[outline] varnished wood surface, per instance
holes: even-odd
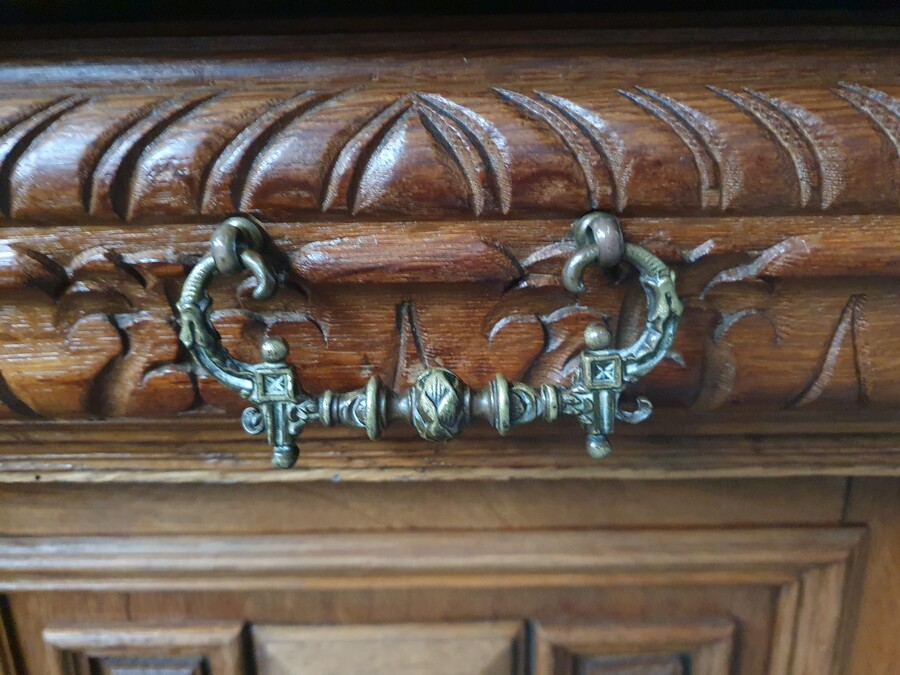
[[[875,572],[871,582],[885,593],[886,609],[864,601],[858,615],[856,578],[866,578],[868,540],[858,528],[874,517],[852,494],[871,495],[871,506],[897,491],[897,480],[851,485],[840,479],[677,481],[474,482],[410,485],[335,483],[318,486],[129,486],[19,485],[0,488],[0,529],[9,536],[0,539],[0,579],[8,601],[7,628],[31,673],[43,671],[45,640],[72,654],[163,664],[172,653],[220,653],[219,642],[202,636],[234,634],[228,623],[279,624],[290,637],[290,626],[347,625],[356,636],[385,635],[379,626],[421,624],[448,640],[461,622],[530,620],[536,662],[548,648],[600,666],[628,654],[670,654],[697,672],[886,675],[891,672],[881,654],[890,654],[890,589]],[[879,537],[872,557],[885,562],[890,551]],[[857,634],[856,660],[868,666],[844,667]],[[414,630],[393,633],[398,639],[415,640]],[[732,667],[721,670],[730,650]],[[872,571],[891,569],[880,561]],[[348,644],[347,659],[357,658]]]
[[[622,624],[582,626],[576,625],[540,625],[534,637],[535,646],[534,667],[536,673],[564,673],[575,672],[586,675],[609,673],[636,673],[642,675],[683,675],[686,662],[694,675],[718,675],[730,671],[734,655],[735,625],[731,620],[722,619],[696,623]],[[634,652],[656,653],[648,657],[634,656]],[[620,656],[592,657],[595,653]]]
[[[534,384],[568,379],[587,323],[601,319],[617,329],[620,345],[633,339],[644,308],[634,278],[590,275],[587,295],[575,298],[558,284],[571,219],[594,207],[619,213],[627,239],[647,247],[675,268],[687,310],[673,353],[634,391],[652,398],[661,418],[677,419],[702,435],[748,433],[739,420],[784,413],[789,434],[814,424],[835,450],[846,423],[867,434],[853,451],[819,453],[822,443],[799,441],[800,451],[775,469],[764,452],[759,464],[778,472],[878,472],[893,465],[896,429],[900,344],[895,325],[900,220],[898,48],[888,33],[797,33],[804,41],[760,43],[739,30],[679,44],[674,33],[596,31],[483,34],[320,36],[204,40],[32,42],[0,53],[0,414],[9,420],[211,418],[233,427],[242,402],[196,370],[179,345],[173,307],[185,273],[205,248],[212,222],[238,209],[263,220],[285,286],[271,302],[255,303],[237,280],[221,280],[213,290],[216,326],[235,355],[255,362],[259,340],[274,334],[287,340],[302,384],[310,393],[357,388],[371,375],[400,390],[428,366],[447,366],[476,388],[498,373]],[[91,454],[68,444],[33,462],[14,425],[4,429],[2,469],[114,468],[142,454],[113,434]],[[210,451],[178,424],[180,439],[141,456],[147,470],[196,469]],[[655,421],[637,433],[677,437],[686,431]],[[705,438],[699,445],[727,455],[733,443]],[[711,476],[747,464],[710,461]],[[243,455],[218,446],[212,454],[245,464]],[[504,454],[510,446],[498,441],[481,452]],[[70,48],[81,54],[76,65],[61,56]],[[780,448],[787,442],[767,437],[761,447]]]
[[[900,484],[897,480],[875,479],[853,481],[849,499],[846,522],[867,522],[870,540],[866,572],[861,577],[863,590],[858,617],[857,639],[854,651],[851,672],[878,675],[888,675],[900,660],[900,645],[896,638],[896,630],[900,623],[900,579],[897,574],[900,558]]]
[[[0,484],[0,531],[9,537],[124,536],[136,533],[155,536],[198,534],[237,536],[247,532],[284,535],[325,532],[436,531],[516,531],[540,528],[646,529],[651,528],[710,528],[722,524],[739,528],[802,525],[813,527],[840,526],[849,480],[819,477],[790,479],[741,479],[657,481],[625,480],[398,482],[383,484],[340,482],[301,485],[191,484],[187,485],[110,483],[102,486],[60,483]]]
[[[838,81],[796,88],[778,82],[762,91],[730,72],[727,88],[713,68],[706,87],[691,88],[663,81],[665,92],[654,89],[654,72],[644,73],[633,88],[618,88],[590,73],[605,60],[590,54],[557,56],[522,83],[511,84],[509,68],[517,79],[536,66],[507,55],[503,71],[471,81],[463,75],[432,93],[389,89],[390,65],[374,84],[328,80],[329,89],[318,90],[310,80],[266,89],[244,81],[222,89],[204,84],[168,89],[163,82],[148,91],[51,90],[23,96],[19,87],[2,92],[0,150],[8,172],[2,209],[12,221],[65,222],[89,217],[99,220],[157,222],[193,216],[222,217],[237,209],[266,219],[408,216],[424,219],[472,216],[549,216],[602,208],[635,215],[714,213],[788,213],[802,210],[853,213],[896,213],[899,202],[896,175],[898,88]],[[885,70],[865,79],[897,80],[889,54],[878,54]],[[426,55],[415,62],[418,68],[432,68]],[[562,68],[569,73],[562,81],[552,73]]]
[[[49,675],[91,675],[95,673],[114,675],[121,672],[154,675],[168,673],[197,673],[210,672],[214,675],[241,675],[247,672],[247,663],[243,651],[243,627],[238,623],[172,626],[163,624],[158,626],[99,626],[71,628],[51,627],[42,633],[50,655],[48,665],[51,669]]]
[[[71,596],[107,596],[79,615],[80,622],[114,616],[122,595],[113,591],[129,589],[131,620],[146,621],[162,612],[173,618],[172,590],[188,602],[181,609],[201,621],[211,612],[223,620],[249,614],[261,622],[282,623],[287,615],[299,623],[388,623],[453,623],[473,614],[495,621],[524,615],[537,621],[558,622],[568,614],[571,620],[593,610],[593,622],[654,623],[674,613],[689,626],[701,616],[723,619],[731,612],[741,620],[740,657],[736,662],[739,675],[762,675],[766,663],[784,664],[777,672],[808,675],[830,672],[841,657],[839,635],[847,597],[845,579],[854,563],[860,533],[852,529],[777,529],[611,532],[589,530],[515,533],[413,533],[234,538],[33,539],[0,542],[0,587],[11,592],[13,611],[21,618],[20,631],[30,639],[44,632],[49,612],[63,626],[75,618],[64,607],[66,594],[46,592],[67,589]],[[197,602],[202,591],[216,589],[218,602]],[[39,651],[25,653],[32,668],[43,660]],[[629,595],[646,608],[642,614],[627,606]],[[596,654],[608,655],[599,639]],[[653,643],[645,636],[643,649]],[[449,624],[443,634],[454,634]],[[415,602],[397,601],[404,596]]]
[[[318,655],[333,665],[391,663],[405,652],[452,673],[449,651],[472,637],[466,626],[487,626],[504,673],[526,664],[550,673],[761,675],[894,675],[897,618],[895,497],[900,460],[900,338],[897,329],[900,260],[900,50],[895,30],[600,31],[19,42],[0,47],[0,673],[22,675],[135,668],[234,675],[248,663],[293,674],[321,628],[337,646]],[[628,272],[590,273],[585,297],[571,296],[558,284],[572,218],[596,206],[619,214],[627,240],[646,246],[675,269],[686,312],[673,354],[634,390],[657,404],[650,422],[616,430],[613,455],[601,462],[587,458],[575,423],[519,429],[503,440],[479,426],[449,445],[429,445],[406,430],[391,430],[378,444],[348,430],[308,430],[297,470],[273,471],[264,441],[242,435],[236,421],[242,403],[196,371],[178,344],[173,305],[216,220],[238,209],[262,220],[284,286],[272,302],[256,303],[240,278],[216,281],[214,321],[234,354],[255,362],[261,338],[282,335],[306,390],[351,389],[373,375],[399,390],[427,366],[447,365],[476,387],[498,372],[533,383],[565,381],[586,322],[605,321],[626,344],[642,321],[642,297]]]
[[[437,228],[413,224],[350,224],[334,226],[269,225],[268,229],[293,281],[273,300],[260,304],[229,282],[214,288],[214,317],[227,346],[240,358],[258,360],[258,341],[267,334],[287,338],[303,384],[313,394],[330,387],[345,390],[362,385],[371,373],[398,389],[409,385],[427,364],[450,366],[473,386],[483,386],[498,372],[533,383],[564,381],[570,374],[573,356],[583,345],[580,330],[592,320],[618,321],[623,344],[632,338],[643,307],[633,279],[613,287],[600,275],[592,275],[589,294],[578,298],[562,290],[558,272],[572,249],[565,241],[570,221],[468,222]],[[696,411],[748,405],[803,409],[820,406],[895,408],[900,396],[892,374],[900,359],[892,310],[897,301],[895,274],[900,268],[896,218],[639,219],[623,222],[626,236],[659,254],[679,271],[679,290],[688,307],[672,359],[662,364],[641,386],[661,406],[693,407]],[[8,416],[167,416],[209,406],[239,413],[241,401],[195,371],[179,349],[172,310],[188,261],[207,247],[208,226],[121,229],[25,228],[8,231],[0,271],[4,296],[5,334],[0,356]]]
[[[257,668],[272,675],[302,675],[306,673],[370,672],[381,673],[406,673],[427,672],[436,675],[454,675],[462,673],[479,673],[485,675],[519,675],[527,672],[520,656],[522,625],[514,622],[486,622],[437,625],[404,624],[387,626],[328,627],[260,626],[253,631]]]
[[[522,617],[541,618],[554,626],[600,624],[592,636],[595,653],[609,653],[608,631],[630,636],[632,649],[689,651],[701,658],[710,616],[740,616],[740,635],[762,653],[771,631],[770,584],[752,590],[722,589],[725,580],[717,577],[704,592],[683,584],[682,566],[670,569],[675,586],[658,596],[659,578],[675,560],[700,562],[706,556],[696,542],[705,540],[713,547],[716,560],[745,555],[762,575],[779,574],[765,559],[781,570],[790,556],[804,556],[805,545],[790,532],[799,526],[816,542],[823,527],[840,541],[851,534],[839,531],[847,481],[815,478],[792,481],[543,481],[370,484],[338,482],[315,485],[128,485],[80,486],[69,484],[4,485],[0,490],[0,530],[8,536],[0,542],[29,547],[41,540],[66,545],[83,542],[83,558],[70,549],[59,557],[74,564],[56,580],[68,579],[56,592],[11,592],[19,638],[40,645],[44,625],[120,646],[123,630],[139,635],[142,629],[160,657],[173,648],[152,636],[166,636],[175,644],[181,625],[225,620],[279,623],[290,636],[292,626],[350,625],[357,635],[380,635],[381,624],[420,622],[432,625],[432,635],[452,636],[459,621],[521,621]],[[306,546],[331,543],[341,548],[332,560],[345,563],[350,577],[360,576],[360,562],[373,571],[384,568],[371,554],[406,555],[390,533],[432,533],[426,540],[432,563],[454,565],[452,551],[486,563],[489,550],[505,550],[504,558],[529,564],[520,553],[539,556],[556,551],[565,565],[581,566],[566,543],[540,544],[527,536],[537,528],[548,532],[571,529],[570,544],[600,527],[615,533],[645,533],[660,563],[646,592],[615,590],[619,584],[609,577],[602,592],[561,582],[541,590],[531,585],[506,593],[494,589],[498,576],[477,574],[451,584],[479,584],[478,590],[417,591],[404,589],[378,594],[363,575],[355,595],[288,591],[292,579],[305,587],[314,582],[292,567],[317,557]],[[142,576],[154,567],[162,585],[184,584],[179,592],[141,590],[137,578],[117,580],[128,593],[89,592],[100,579],[87,570],[95,564],[105,580],[128,568]],[[764,552],[772,539],[715,542],[723,527],[781,532],[794,552]],[[213,559],[234,570],[245,561],[255,568],[253,584],[274,589],[237,596],[226,572],[203,571]],[[131,541],[139,532],[165,547],[185,548],[181,564],[188,575],[177,581],[162,549],[140,554],[141,543]],[[34,553],[44,580],[51,580],[55,556],[45,550]],[[355,557],[344,534],[361,535],[373,548]],[[219,547],[204,558],[203,540],[221,535],[236,559]],[[691,551],[677,554],[649,532],[655,528]],[[404,562],[401,577],[410,581],[421,556],[416,552]],[[514,571],[499,559],[492,562],[503,579]],[[746,656],[747,672],[760,668],[761,656]],[[820,561],[833,555],[816,543],[812,557]],[[222,587],[199,593],[195,586],[205,579]],[[277,559],[267,557],[264,542],[277,543]],[[473,531],[483,535],[470,549],[463,545]],[[633,560],[634,551],[626,544],[620,551],[623,561]],[[570,583],[584,583],[582,569]],[[601,562],[593,552],[581,560]],[[349,644],[345,651],[350,661],[356,656]],[[103,560],[104,555],[92,541],[114,556]],[[24,560],[7,560],[20,570]],[[741,571],[741,589],[750,582]],[[83,593],[69,583],[85,584]],[[381,641],[390,655],[392,643]]]

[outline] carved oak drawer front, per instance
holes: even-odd
[[[464,443],[443,447],[441,467],[429,461],[436,448],[401,431],[388,432],[390,447],[407,449],[384,465],[352,430],[305,432],[298,467],[315,479],[346,471],[459,472],[601,475],[754,471],[781,475],[818,470],[872,471],[896,466],[900,391],[900,333],[896,330],[900,236],[898,47],[875,32],[852,48],[810,32],[804,45],[708,36],[685,52],[662,33],[641,38],[615,31],[503,35],[499,43],[476,36],[357,36],[349,42],[312,35],[299,44],[278,38],[222,39],[214,51],[204,42],[169,41],[162,61],[152,40],[133,40],[128,45],[34,42],[0,62],[0,420],[0,470],[16,477],[104,474],[121,469],[257,472],[269,467],[264,445],[245,442],[232,421],[247,405],[181,346],[178,302],[217,222],[239,213],[256,220],[267,234],[261,250],[279,290],[264,302],[246,273],[224,275],[209,282],[210,319],[233,358],[255,364],[261,346],[284,343],[303,390],[314,403],[328,392],[362,391],[374,377],[376,413],[340,403],[316,414],[323,421],[355,419],[371,433],[406,412],[419,432],[436,439],[461,430],[466,413],[435,426],[416,410],[389,406],[401,393],[451,371],[445,389],[486,413],[474,396],[498,381],[522,384],[510,400],[549,416],[554,400],[515,394],[562,390],[582,367],[586,328],[594,324],[611,333],[617,350],[640,341],[647,314],[637,268],[586,269],[583,294],[564,284],[563,268],[582,249],[571,224],[588,212],[606,212],[620,221],[623,239],[673,270],[684,316],[666,356],[638,382],[629,382],[619,412],[656,410],[643,426],[618,430],[613,455],[599,462],[581,454],[576,421],[511,430],[508,439],[496,441],[482,421],[466,430]],[[98,418],[108,430],[87,447],[59,442]],[[598,416],[587,433],[594,456],[609,450]],[[290,442],[272,437],[277,464],[291,464]],[[484,467],[472,445],[499,450],[503,458]],[[248,427],[271,433],[260,408]],[[77,65],[57,55],[67,48],[83,55]],[[301,404],[292,409],[296,421],[313,414]],[[850,433],[858,453],[844,453]]]

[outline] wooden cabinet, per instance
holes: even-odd
[[[417,485],[395,492],[379,484],[291,484],[284,489],[223,486],[153,487],[108,485],[80,490],[67,485],[8,486],[2,496],[23,515],[7,518],[0,567],[0,580],[6,592],[5,620],[24,672],[123,672],[140,667],[150,672],[206,667],[213,673],[241,672],[251,662],[260,673],[307,673],[364,672],[508,672],[561,673],[599,672],[822,673],[834,663],[845,673],[857,624],[871,610],[880,621],[895,609],[879,609],[878,589],[893,593],[890,562],[873,567],[867,549],[883,560],[893,532],[877,532],[867,541],[864,512],[843,515],[847,484],[844,479],[655,482],[559,481]],[[187,496],[194,515],[179,523],[167,518],[165,508],[141,521],[136,514],[162,504],[188,514]],[[882,500],[897,486],[894,479],[858,488]],[[860,607],[860,583],[875,585],[873,608]],[[22,499],[42,506],[41,521],[33,524],[20,505]],[[536,525],[528,506],[558,526]],[[55,517],[79,504],[71,522]],[[254,532],[225,533],[253,522]],[[273,506],[292,511],[287,517],[271,513]],[[878,629],[864,638],[879,644]],[[115,535],[113,520],[129,532]],[[242,520],[225,505],[237,503]],[[109,511],[94,508],[89,493]],[[66,530],[66,537],[39,533]],[[19,536],[30,528],[40,536]]]
[[[153,672],[204,662],[214,673],[241,673],[244,650],[252,651],[258,672],[276,674],[354,672],[393,673],[518,673],[645,672],[677,667],[693,673],[820,673],[828,670],[845,641],[849,584],[860,550],[862,531],[857,528],[743,528],[727,529],[497,531],[425,533],[374,533],[223,537],[44,538],[6,543],[2,573],[16,576],[17,590],[9,602],[22,640],[46,643],[47,651],[27,655],[29,668],[40,673],[63,663],[61,674],[140,666]]]
[[[0,674],[5,675],[408,675],[894,675],[900,662],[900,330],[900,43],[891,27],[616,28],[593,24],[567,30],[343,33],[330,35],[22,39],[0,55]],[[236,212],[263,223],[280,286],[272,300],[256,300],[246,276],[221,276],[210,287],[215,327],[234,356],[256,363],[263,339],[283,337],[305,392],[362,388],[373,375],[389,390],[405,390],[428,367],[449,367],[474,389],[489,385],[497,373],[532,386],[567,383],[577,368],[586,326],[600,321],[628,345],[644,325],[644,298],[629,266],[589,273],[581,296],[565,290],[559,272],[573,252],[572,221],[593,209],[615,213],[627,241],[644,247],[674,269],[685,312],[671,354],[627,393],[650,397],[656,410],[646,423],[617,428],[610,457],[592,459],[573,420],[515,428],[505,437],[476,424],[452,443],[426,443],[408,429],[390,429],[374,443],[359,429],[307,429],[295,469],[274,470],[265,441],[244,434],[237,419],[246,403],[191,362],[178,337],[177,297],[217,223]]]

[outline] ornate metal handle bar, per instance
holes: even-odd
[[[253,297],[262,300],[273,296],[278,283],[262,253],[263,233],[255,223],[245,217],[231,217],[218,226],[212,237],[210,253],[202,257],[186,279],[178,306],[181,323],[180,339],[203,370],[254,404],[243,411],[242,426],[251,435],[265,431],[273,450],[273,465],[289,469],[300,454],[295,441],[305,425],[316,422],[328,427],[340,424],[364,429],[374,441],[388,424],[401,419],[413,425],[423,439],[438,441],[453,439],[477,417],[486,420],[503,436],[511,427],[541,419],[551,422],[561,415],[575,415],[586,432],[588,454],[600,458],[610,453],[609,439],[615,420],[638,424],[649,416],[653,407],[648,399],[638,396],[634,411],[618,407],[626,383],[635,382],[660,362],[672,345],[682,311],[671,270],[647,250],[624,242],[617,220],[607,213],[593,212],[575,222],[573,234],[577,249],[563,269],[563,285],[573,293],[583,292],[582,275],[589,265],[613,266],[623,259],[636,267],[647,298],[647,316],[643,333],[631,346],[612,349],[610,333],[599,323],[585,328],[586,349],[580,354],[580,366],[567,386],[543,385],[535,388],[520,382],[509,383],[500,373],[482,391],[474,392],[450,370],[432,367],[421,374],[410,389],[395,394],[373,376],[364,388],[346,393],[327,391],[315,398],[302,391],[291,366],[286,363],[287,346],[280,338],[268,338],[261,343],[262,364],[248,364],[235,359],[224,349],[209,316],[211,300],[206,288],[213,276],[249,270],[258,282]]]

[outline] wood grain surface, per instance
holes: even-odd
[[[249,619],[262,628],[254,637],[266,672],[302,673],[303,638],[316,624],[335,637],[355,637],[357,644],[324,654],[311,651],[311,657],[357,664],[363,653],[393,662],[405,651],[417,660],[428,659],[423,636],[472,637],[471,618],[506,623],[483,636],[503,630],[508,651],[514,638],[508,624],[523,616],[539,624],[595,624],[594,644],[583,642],[588,656],[613,656],[624,644],[604,645],[604,632],[630,633],[633,650],[651,654],[667,645],[673,656],[686,652],[696,668],[708,673],[819,675],[832,672],[840,654],[841,618],[853,601],[843,583],[855,564],[860,532],[851,528],[753,528],[745,529],[610,531],[576,530],[464,533],[317,533],[309,536],[32,538],[0,541],[0,589],[10,592],[21,635],[32,647],[23,652],[29,668],[40,673],[47,657],[39,647],[44,636],[65,636],[63,647],[122,642],[122,633],[140,637],[141,624],[159,625],[162,617],[192,616],[194,623],[215,616],[220,623]],[[714,656],[701,646],[710,639],[709,621],[722,622],[733,616],[739,631],[735,668],[721,669],[723,645],[713,646]],[[169,631],[168,644],[150,629],[144,650],[166,655],[196,644],[191,631]],[[398,641],[396,649],[372,649],[373,635]],[[107,640],[99,627],[124,620],[134,624],[125,631],[112,629]],[[432,624],[392,631],[385,624]],[[681,631],[665,633],[664,622],[681,623]],[[307,642],[304,649],[327,648],[327,642]],[[502,651],[494,640],[478,650]],[[273,663],[294,664],[286,670],[271,670]],[[728,639],[719,626],[713,640]],[[399,668],[373,672],[422,672]],[[565,644],[564,631],[551,631]],[[439,639],[432,648],[444,654]]]
[[[380,83],[320,91],[301,81],[267,89],[242,83],[232,88],[203,86],[125,90],[47,91],[33,97],[0,88],[0,164],[4,171],[0,208],[13,221],[60,222],[92,217],[101,220],[146,222],[189,217],[220,217],[239,209],[267,220],[303,217],[414,217],[422,219],[573,214],[597,208],[637,215],[819,211],[896,213],[900,204],[896,171],[900,120],[900,89],[837,81],[821,87],[774,85],[761,90],[733,75],[730,89],[709,81],[705,87],[651,87],[652,73],[628,89],[585,80],[588,71],[562,58],[547,69],[567,68],[568,78],[551,83],[538,79],[511,89],[502,81],[455,82],[451,92],[392,91]]]
[[[856,615],[856,586],[844,582],[862,571],[866,539],[856,524],[870,516],[858,509],[843,524],[849,491],[847,480],[811,478],[790,480],[672,481],[487,481],[419,484],[334,482],[317,485],[108,485],[36,484],[0,486],[0,579],[8,636],[18,653],[15,675],[52,672],[59,657],[163,670],[175,655],[205,654],[211,664],[235,663],[236,649],[265,651],[268,626],[279,626],[281,648],[299,649],[316,626],[338,638],[355,638],[329,657],[354,662],[365,651],[388,658],[406,648],[428,655],[421,635],[450,640],[469,634],[461,624],[484,623],[532,646],[527,662],[539,665],[549,649],[586,666],[664,656],[700,672],[744,675],[845,672],[840,666],[853,631],[838,622]],[[256,642],[234,639],[240,626],[262,629]],[[383,637],[375,651],[366,637]]]
[[[162,624],[155,626],[135,626],[49,627],[43,633],[43,639],[50,653],[49,663],[52,675],[90,675],[94,673],[113,675],[124,672],[151,675],[165,675],[169,673],[210,673],[214,675],[241,675],[248,672],[242,646],[243,626],[239,623],[173,626]]]
[[[498,672],[759,675],[888,675],[895,662],[897,479],[900,462],[900,40],[886,27],[606,30],[586,19],[583,30],[352,34],[37,40],[14,35],[0,46],[0,674],[66,672],[297,672],[313,656],[324,669],[401,671],[413,661],[434,672],[458,672],[456,655],[470,648],[468,666]],[[204,252],[215,222],[236,211],[263,223],[281,288],[273,300],[257,303],[245,277],[218,278],[212,288],[214,322],[232,353],[253,362],[265,337],[284,337],[305,390],[353,389],[373,375],[401,390],[428,366],[448,366],[475,388],[499,373],[534,384],[567,380],[588,322],[605,322],[624,346],[643,323],[643,298],[632,270],[589,271],[585,295],[571,295],[559,284],[573,219],[593,208],[617,213],[627,239],[651,250],[673,268],[686,310],[673,352],[627,396],[648,395],[657,409],[647,424],[617,429],[610,458],[591,460],[574,421],[516,429],[507,438],[475,425],[453,444],[427,444],[408,429],[392,429],[376,444],[351,430],[307,430],[296,470],[272,471],[266,443],[239,430],[240,400],[197,370],[178,343],[174,307],[186,274]]]
[[[484,386],[496,372],[534,384],[566,381],[583,346],[582,329],[593,320],[617,326],[620,343],[628,344],[640,329],[644,300],[631,274],[612,281],[599,273],[590,274],[588,294],[576,297],[563,289],[558,275],[573,246],[566,238],[569,220],[459,223],[441,227],[411,223],[346,224],[336,239],[332,225],[271,224],[272,254],[287,279],[274,300],[254,302],[241,278],[216,280],[213,317],[226,345],[237,357],[258,362],[258,342],[273,334],[287,339],[303,385],[310,393],[359,387],[373,374],[397,389],[408,386],[426,366],[449,366],[473,386]],[[635,219],[622,222],[627,238],[656,252],[678,270],[679,292],[688,307],[672,354],[638,388],[658,405],[705,410],[754,406],[771,410],[833,408],[896,410],[900,396],[894,372],[900,365],[900,338],[894,329],[900,265],[900,222],[894,217]],[[241,400],[198,372],[179,347],[173,307],[190,261],[205,250],[209,226],[185,225],[162,228],[16,228],[5,231],[0,268],[2,316],[0,415],[27,417],[167,417],[188,411],[239,413]]]
[[[839,434],[848,422],[891,462],[895,445],[874,434],[898,431],[900,336],[895,329],[900,263],[900,49],[881,32],[803,33],[803,41],[761,44],[739,31],[681,44],[666,32],[541,31],[530,33],[273,37],[205,40],[33,41],[0,51],[0,419],[25,420],[205,417],[235,417],[242,401],[197,370],[178,343],[174,305],[187,270],[204,251],[213,222],[238,210],[261,219],[271,238],[268,250],[285,283],[273,301],[256,303],[241,279],[219,279],[213,289],[215,323],[233,354],[254,362],[264,337],[283,336],[306,391],[355,389],[373,374],[393,389],[405,388],[428,366],[450,367],[475,388],[499,373],[534,384],[567,381],[588,322],[605,321],[627,345],[640,327],[644,300],[629,270],[591,274],[584,297],[563,290],[558,273],[573,248],[567,238],[572,218],[596,207],[618,213],[627,239],[647,247],[676,269],[686,312],[673,353],[632,392],[650,396],[662,418],[680,419],[698,433],[747,433],[740,420],[784,414],[787,428]],[[658,421],[640,433],[678,435],[677,426]],[[16,467],[19,445],[5,445],[3,464]],[[78,64],[63,57],[76,49]]]
[[[900,624],[900,605],[895,599],[900,596],[900,584],[896,572],[900,559],[900,493],[900,482],[885,479],[873,478],[852,481],[845,519],[846,523],[867,522],[870,540],[866,573],[860,576],[862,598],[856,618],[858,627],[852,661],[847,668],[854,673],[871,673],[875,675],[889,675],[900,660],[900,645],[897,641],[895,628]]]

